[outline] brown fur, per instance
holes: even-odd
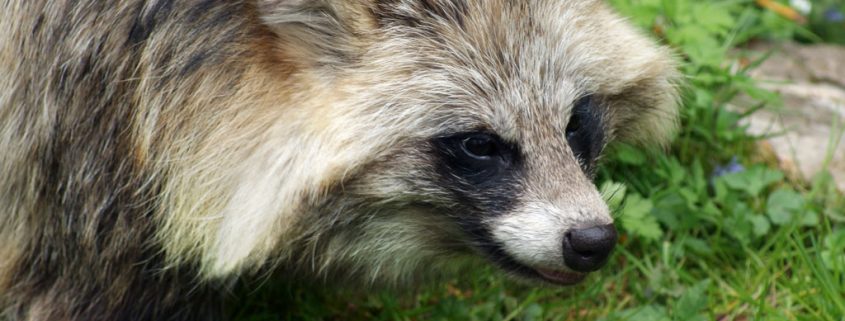
[[[14,0],[0,3],[0,127],[0,214],[0,318],[12,320],[211,320],[219,317],[219,286],[234,277],[277,265],[305,275],[325,276],[338,271],[365,282],[415,280],[419,270],[448,269],[449,261],[475,251],[479,242],[464,232],[463,213],[501,212],[478,225],[502,223],[504,236],[512,232],[506,220],[535,207],[558,216],[563,227],[610,220],[605,206],[562,137],[574,100],[588,93],[601,97],[606,137],[646,142],[664,142],[674,127],[675,72],[666,52],[638,34],[597,1],[404,0],[78,1]],[[495,132],[507,140],[519,143],[526,157],[523,175],[484,195],[453,186],[439,174],[430,141],[444,133],[481,128]]]

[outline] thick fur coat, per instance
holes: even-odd
[[[364,283],[407,284],[483,259],[517,277],[566,284],[579,278],[560,248],[570,230],[613,223],[607,208],[590,179],[601,148],[614,139],[660,144],[675,129],[677,76],[669,55],[596,0],[284,0],[92,1],[0,0],[0,259],[0,320],[213,320],[221,282],[274,267],[290,271],[297,277],[335,278]]]

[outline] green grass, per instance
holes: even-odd
[[[235,320],[608,320],[845,320],[845,198],[834,189],[830,176],[822,173],[808,183],[792,181],[756,153],[757,138],[749,136],[738,121],[757,108],[775,107],[780,103],[777,95],[759,88],[745,73],[756,65],[736,49],[751,40],[817,39],[810,31],[757,6],[750,0],[720,1],[673,0],[613,0],[613,4],[625,15],[679,52],[687,79],[683,101],[682,130],[668,152],[644,152],[628,146],[615,145],[599,175],[599,182],[616,214],[623,235],[608,267],[577,286],[566,288],[534,288],[512,283],[491,269],[457,277],[451,282],[404,294],[304,289],[293,285],[270,284],[255,292],[237,292],[244,300],[230,309]],[[740,94],[760,103],[746,112],[732,112],[723,107]],[[830,149],[845,148],[832,141]]]

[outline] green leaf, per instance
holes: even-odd
[[[700,3],[696,3],[691,7],[692,12],[695,12],[695,20],[702,26],[712,33],[723,35],[729,32],[730,30],[736,23],[734,18],[725,6],[714,5],[712,2],[702,2]]]
[[[674,306],[674,320],[695,320],[702,319],[707,320],[700,313],[706,309],[708,301],[706,294],[707,289],[710,283],[710,280],[703,280],[687,290]]]
[[[808,211],[803,214],[799,213],[800,219],[800,224],[803,226],[818,226],[820,222],[819,216],[817,212],[813,211]]]
[[[784,225],[790,223],[804,207],[804,200],[802,196],[790,188],[781,188],[769,195],[766,207],[766,212],[774,225]]]
[[[644,306],[628,309],[611,314],[606,320],[611,321],[609,320],[641,321],[671,321],[667,314],[664,307],[655,305],[647,305]]]
[[[620,208],[625,198],[627,188],[624,184],[615,182],[609,180],[602,183],[600,189],[600,193],[607,204],[611,209],[615,209]]]
[[[540,305],[536,303],[532,303],[525,308],[522,313],[523,315],[521,319],[524,321],[542,320],[543,313],[544,309]]]
[[[723,211],[718,208],[712,201],[707,201],[703,207],[701,209],[701,213],[705,215],[706,216],[716,218],[716,217],[720,217],[723,215]]]
[[[718,179],[714,182],[713,187],[713,194],[714,200],[721,204],[727,204],[729,200],[729,197],[731,194],[728,188],[728,185],[725,179],[721,178],[723,179]],[[721,213],[721,211],[718,212]]]
[[[725,175],[720,178],[731,189],[745,192],[750,196],[759,196],[764,189],[772,184],[780,181],[784,178],[784,174],[780,171],[760,166],[754,166],[744,171]]]
[[[662,231],[655,217],[651,213],[653,206],[652,201],[641,197],[637,194],[631,194],[626,199],[620,219],[621,224],[624,229],[633,235],[641,237],[648,240],[658,240],[662,235]]]
[[[759,237],[767,234],[771,230],[771,225],[769,221],[765,216],[759,215],[752,215],[748,217],[753,226],[753,232],[755,236]]]
[[[831,234],[826,236],[823,242],[823,247],[824,249],[821,253],[821,258],[826,268],[837,271],[845,272],[845,254],[845,229],[840,229],[835,231]]]
[[[776,105],[780,103],[780,97],[778,93],[760,87],[753,78],[745,76],[738,76],[733,80],[736,87],[744,92],[753,99],[770,104],[774,104]]]
[[[619,162],[638,166],[645,164],[647,159],[645,154],[640,150],[626,144],[618,144],[614,149],[614,156]]]
[[[676,230],[684,228],[682,225],[682,217],[685,213],[689,213],[686,203],[678,193],[670,192],[658,197],[653,197],[655,206],[652,212],[659,222],[663,224],[669,229]]]
[[[731,216],[726,220],[725,220],[723,228],[743,244],[747,244],[752,240],[754,225],[748,218],[755,216],[754,210],[746,203],[742,202],[736,202],[731,209]]]
[[[702,255],[708,255],[713,253],[713,249],[710,247],[709,243],[703,240],[696,238],[689,238],[684,240],[684,244],[688,249],[697,254]]]

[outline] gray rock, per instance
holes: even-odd
[[[752,56],[762,56],[765,52],[773,51],[772,55],[756,69],[751,72],[751,76],[761,81],[763,87],[781,94],[784,103],[781,109],[764,109],[745,119],[751,133],[758,135],[773,135],[768,141],[781,163],[788,172],[796,173],[804,179],[808,179],[826,167],[831,172],[840,190],[845,191],[845,47],[829,45],[809,45],[785,44],[775,47],[767,44],[752,47]]]

